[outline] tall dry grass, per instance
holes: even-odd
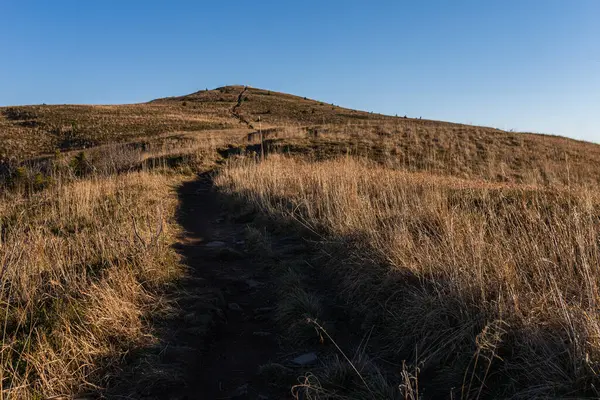
[[[27,399],[74,394],[105,384],[112,368],[121,363],[125,355],[133,348],[150,345],[155,339],[146,321],[148,316],[168,312],[169,307],[162,299],[163,288],[183,273],[178,258],[171,246],[177,231],[174,216],[177,200],[174,186],[182,180],[181,176],[139,172],[110,176],[91,176],[84,179],[57,181],[47,189],[34,193],[15,191],[3,194],[0,203],[0,313],[2,332],[2,346],[0,350],[0,399]]]
[[[54,158],[10,166],[0,178],[0,327],[2,334],[0,353],[0,399],[29,399],[73,395],[107,385],[123,364],[126,356],[134,350],[158,344],[151,321],[174,311],[167,298],[177,280],[185,274],[173,245],[180,230],[174,216],[178,205],[177,188],[184,180],[193,179],[193,173],[213,168],[220,156],[217,150],[226,144],[241,140],[243,132],[233,130],[196,133],[176,133],[123,144],[113,143],[81,151],[58,153]]]
[[[429,384],[429,393],[475,398],[484,394],[505,397],[597,396],[600,361],[600,320],[598,316],[600,273],[600,191],[596,188],[549,187],[480,181],[395,170],[370,162],[349,158],[320,162],[311,162],[274,155],[262,164],[245,160],[233,162],[217,176],[216,184],[224,191],[243,198],[273,216],[298,221],[351,251],[349,255],[341,251],[328,267],[339,285],[337,293],[363,318],[366,331],[373,326],[381,356],[399,365],[404,358],[416,362]],[[390,384],[402,385],[399,374]]]
[[[600,185],[600,173],[596,166],[600,160],[600,145],[553,136],[506,132],[488,128],[399,118],[395,119],[313,125],[294,129],[302,134],[281,136],[271,144],[281,152],[299,153],[318,159],[329,159],[347,155],[371,159],[389,168],[469,179],[481,179],[498,182],[509,182],[558,186],[563,185]],[[290,123],[287,130],[293,130],[294,126]]]

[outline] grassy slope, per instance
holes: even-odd
[[[2,348],[0,356],[0,398],[37,398],[74,393],[91,388],[89,382],[104,384],[106,367],[114,368],[132,348],[150,346],[154,340],[146,323],[149,314],[168,312],[168,307],[161,302],[161,293],[165,286],[182,275],[182,268],[172,247],[178,228],[173,220],[177,201],[173,188],[182,177],[140,172],[64,182],[27,196],[16,192],[0,196],[0,264],[2,268],[0,295],[2,326]]]
[[[321,234],[324,253],[313,272],[305,265],[294,273],[309,277],[314,273],[333,282],[330,293],[337,293],[339,305],[360,322],[351,329],[357,343],[368,335],[377,345],[368,350],[388,365],[400,365],[408,359],[426,378],[419,384],[426,398],[457,397],[462,390],[463,398],[494,397],[538,398],[597,395],[592,388],[598,386],[596,371],[600,363],[600,322],[595,314],[600,292],[600,277],[594,267],[600,263],[597,245],[600,235],[600,190],[596,188],[575,189],[492,182],[402,171],[348,158],[320,162],[272,155],[264,163],[234,162],[222,171],[216,182],[225,192],[243,199],[277,220],[297,221]],[[323,398],[365,398],[365,383],[348,380],[341,387],[330,367],[313,371],[321,383],[311,385],[316,394]],[[320,318],[313,303],[301,300],[309,294],[293,289],[280,299],[280,309],[296,308],[295,319]],[[372,382],[378,393],[395,393],[394,399],[403,397],[397,389],[403,378],[394,371],[386,384]],[[363,374],[377,376],[372,367],[364,367]],[[329,319],[334,331],[342,321]],[[310,290],[322,294],[323,289],[316,286]],[[298,335],[298,328],[289,332],[289,336]],[[333,370],[341,368],[334,359]],[[340,397],[324,395],[336,392]]]
[[[84,156],[64,154],[52,159],[44,172],[21,167],[4,182],[0,182],[0,311],[2,338],[0,353],[0,399],[33,399],[57,396],[64,398],[102,387],[120,376],[124,361],[140,350],[164,346],[156,334],[156,319],[179,315],[170,303],[179,291],[176,284],[186,273],[173,246],[181,229],[176,222],[177,189],[182,183],[195,177],[194,172],[213,168],[218,155],[216,148],[235,141],[241,132],[205,132],[200,140],[192,136],[167,136],[160,143],[146,142],[144,146],[109,144],[86,150]],[[152,369],[153,364],[142,357],[145,381],[134,383],[148,386],[171,378],[173,372],[164,368]],[[156,352],[150,351],[143,357],[155,357]]]
[[[600,172],[594,167],[600,160],[600,146],[560,137],[507,132],[489,128],[425,120],[397,118],[347,109],[291,95],[250,88],[244,93],[238,113],[256,128],[260,116],[262,128],[277,127],[302,133],[311,127],[321,134],[332,153],[344,153],[353,143],[365,153],[373,154],[390,153],[404,167],[462,176],[477,176],[495,180],[563,182],[573,177],[580,181],[600,182]],[[109,143],[134,141],[181,132],[198,133],[209,130],[247,127],[230,113],[244,87],[231,86],[213,90],[196,92],[190,95],[156,100],[149,103],[117,106],[29,106],[0,108],[0,163],[53,154],[58,150],[62,151]],[[321,145],[322,140],[312,144],[302,134],[289,142],[303,147]]]
[[[141,104],[110,106],[94,106],[72,105],[8,107],[0,109],[0,160],[8,161],[10,159],[22,160],[43,155],[52,155],[56,151],[61,151],[91,147],[102,144],[132,141],[136,139],[147,139],[158,135],[179,132],[193,132],[237,127],[237,122],[229,113],[230,104],[214,102],[185,107],[180,104],[175,105],[165,104]]]
[[[217,157],[216,148],[253,146],[244,142],[248,124],[272,129],[266,137],[269,147],[298,155],[303,162],[277,158],[263,165],[232,165],[220,179],[221,186],[275,216],[286,216],[292,203],[298,216],[354,250],[346,266],[333,265],[332,273],[341,273],[340,288],[348,303],[364,297],[356,309],[395,328],[380,333],[387,353],[408,354],[416,337],[426,336],[419,345],[430,346],[423,362],[436,373],[442,352],[452,348],[456,357],[454,384],[468,374],[482,378],[466,366],[478,344],[484,343],[482,359],[493,358],[500,351],[521,351],[528,363],[510,361],[492,372],[509,377],[507,394],[528,389],[532,380],[545,380],[546,385],[531,393],[543,395],[579,389],[588,382],[597,362],[596,319],[592,317],[599,282],[589,266],[595,263],[597,188],[600,178],[600,146],[559,137],[499,131],[495,129],[432,121],[389,117],[346,109],[290,95],[250,88],[237,100],[244,87],[228,87],[141,104],[116,106],[29,106],[0,108],[0,163],[14,172],[14,162],[89,147],[86,163],[97,177],[75,179],[71,153],[54,162],[71,171],[67,180],[17,173],[19,192],[8,194],[0,201],[0,265],[5,265],[2,297],[7,325],[2,356],[2,393],[25,398],[40,394],[76,392],[99,368],[115,362],[149,332],[143,326],[144,305],[161,289],[145,286],[146,280],[163,279],[139,268],[160,264],[173,253],[165,246],[142,263],[131,218],[152,219],[160,214],[149,214],[150,205],[166,201],[162,216],[168,221],[174,197],[165,187],[186,178],[148,174],[114,175],[157,159],[162,169],[184,160],[188,172],[204,169]],[[377,166],[335,161],[315,164],[314,160],[335,159],[344,154],[374,160]],[[403,289],[407,294],[379,315],[380,299]],[[427,282],[406,288],[389,269]],[[357,268],[356,260],[374,259],[385,269]],[[103,319],[111,325],[94,326],[95,312],[116,311]],[[451,340],[435,334],[454,329],[464,333]],[[22,256],[20,242],[41,251]],[[371,286],[355,285],[357,281],[379,283],[376,297]],[[567,357],[534,363],[557,352]],[[13,287],[30,294],[15,301]],[[71,300],[62,305],[49,300],[59,295]],[[576,296],[571,288],[586,287],[585,296]],[[74,251],[54,254],[59,243]],[[364,241],[359,247],[352,239],[358,231]],[[119,305],[115,297],[131,300],[129,306]],[[543,260],[550,260],[553,270],[542,269]],[[544,375],[544,368],[552,366],[553,375]],[[57,284],[38,286],[40,279]],[[497,341],[509,337],[509,347]],[[397,321],[415,321],[409,327]],[[126,258],[126,266],[114,262]],[[513,331],[495,320],[507,322]],[[39,309],[47,316],[38,319]],[[454,318],[435,319],[443,314]]]

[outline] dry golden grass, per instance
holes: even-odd
[[[0,108],[0,162],[12,159],[22,160],[43,155],[51,155],[56,151],[86,148],[104,144],[121,143],[136,140],[148,140],[155,136],[180,132],[196,132],[237,127],[239,123],[229,113],[229,103],[217,104],[203,103],[199,105],[184,106],[179,103],[175,105],[156,104],[155,103],[112,106],[86,106],[82,105],[48,106],[29,106]]]
[[[439,175],[454,176],[469,179],[484,179],[490,181],[550,185],[583,185],[600,183],[600,172],[595,166],[600,163],[600,145],[559,137],[498,131],[490,128],[398,119],[394,121],[370,121],[343,125],[327,124],[311,128],[319,133],[317,137],[312,136],[309,129],[289,125],[287,129],[299,133],[292,137],[273,139],[270,145],[279,152],[299,153],[317,160],[333,158],[348,154],[371,159],[390,168],[412,171],[422,171]]]
[[[127,355],[134,350],[158,344],[150,320],[173,312],[165,292],[185,273],[173,246],[181,229],[174,218],[178,204],[177,186],[195,176],[191,173],[211,169],[220,156],[216,150],[227,143],[236,143],[246,130],[226,131],[205,131],[201,135],[183,132],[123,144],[111,143],[82,151],[64,152],[45,162],[19,168],[0,182],[0,309],[2,336],[0,352],[0,399],[22,399],[45,398],[51,396],[68,396],[107,385]]]
[[[415,358],[423,374],[435,375],[433,386],[447,397],[455,387],[454,395],[471,399],[481,394],[527,398],[538,397],[598,395],[598,373],[600,366],[600,321],[597,316],[600,278],[597,268],[600,263],[600,190],[596,187],[559,187],[497,183],[398,170],[348,157],[324,162],[307,161],[273,155],[265,162],[260,164],[245,160],[232,163],[219,174],[216,183],[225,191],[245,199],[271,215],[297,220],[353,251],[329,265],[339,283],[338,292],[364,319],[368,330],[373,324],[382,355],[398,365],[405,358]],[[399,376],[389,384],[396,387],[402,383]]]
[[[269,155],[266,162],[258,165],[255,157],[231,163],[217,177],[218,186],[275,216],[302,222],[337,244],[327,251],[334,256],[322,273],[334,275],[339,295],[364,322],[366,331],[376,325],[377,355],[400,366],[404,358],[414,363],[389,377],[365,356],[360,360],[360,369],[373,371],[369,380],[386,399],[400,387],[406,398],[417,398],[415,366],[428,378],[430,397],[445,396],[475,398],[481,395],[536,397],[597,395],[600,348],[597,312],[599,275],[600,149],[598,145],[557,137],[499,131],[495,129],[407,118],[396,118],[350,110],[285,94],[256,89],[233,86],[140,104],[117,106],[31,106],[0,108],[0,300],[3,334],[0,358],[0,387],[3,398],[26,398],[75,393],[104,383],[126,352],[155,340],[144,319],[151,313],[169,311],[160,301],[161,288],[182,273],[171,245],[177,229],[172,220],[176,202],[172,188],[192,173],[212,169],[221,156],[257,151],[257,137],[246,124],[267,128],[268,151],[294,154],[297,158]],[[335,393],[327,387],[349,366],[343,361],[333,362],[317,384],[321,393]],[[318,310],[318,298],[308,295],[299,301]],[[373,395],[371,391],[356,387],[358,399]]]
[[[110,368],[119,363],[130,349],[149,344],[154,340],[144,320],[152,310],[153,314],[169,311],[166,304],[161,305],[160,292],[163,286],[182,275],[177,255],[171,247],[178,229],[174,223],[174,213],[177,202],[174,187],[182,177],[140,172],[115,176],[90,178],[57,185],[28,197],[16,194],[6,194],[0,202],[0,254],[1,278],[0,297],[3,337],[0,358],[0,398],[23,399],[72,394],[102,384]]]
[[[200,91],[189,95],[155,100],[144,104],[108,106],[28,106],[0,108],[0,173],[4,163],[14,160],[21,161],[40,156],[109,144],[151,141],[157,142],[175,135],[192,135],[202,138],[207,131],[248,128],[232,112],[240,94],[244,91],[236,112],[257,129],[259,116],[263,128],[274,128],[276,132],[294,131],[300,134],[280,144],[294,151],[310,152],[325,156],[353,153],[389,163],[390,167],[470,178],[483,178],[488,180],[551,184],[563,184],[573,180],[582,183],[600,183],[600,174],[595,166],[600,162],[600,146],[560,137],[508,132],[491,128],[409,118],[385,116],[347,109],[287,94],[239,86],[228,86],[212,90]]]

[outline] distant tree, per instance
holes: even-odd
[[[81,176],[88,174],[92,171],[92,167],[87,158],[85,152],[81,152],[75,156],[71,161],[70,165],[73,171],[76,175]]]

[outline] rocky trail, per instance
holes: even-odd
[[[123,380],[127,382],[105,395],[109,398],[162,399],[190,400],[195,399],[219,399],[258,400],[303,398],[292,395],[291,389],[308,366],[315,366],[318,354],[304,347],[292,348],[281,344],[283,338],[273,317],[277,307],[277,288],[264,257],[259,251],[247,248],[247,231],[254,214],[232,216],[223,203],[224,199],[213,188],[211,174],[205,173],[194,180],[184,183],[178,192],[180,203],[178,221],[185,232],[180,239],[177,249],[188,268],[188,275],[177,294],[176,304],[178,316],[161,322],[161,349],[158,358],[158,374],[153,375],[139,367]],[[301,239],[286,237],[274,241],[278,254],[283,257],[296,257],[299,250],[306,250]],[[261,372],[264,366],[280,368],[286,372],[285,382],[277,381],[273,374]]]
[[[178,188],[179,206],[177,220],[183,231],[176,248],[188,270],[187,276],[169,297],[175,301],[175,315],[155,323],[161,345],[132,356],[132,371],[125,371],[117,385],[103,396],[110,398],[161,399],[191,400],[196,399],[303,399],[302,393],[292,388],[309,369],[318,365],[320,357],[314,345],[290,345],[275,319],[278,303],[281,299],[277,279],[268,268],[290,261],[301,261],[309,250],[305,240],[295,235],[271,238],[268,244],[273,254],[267,255],[248,245],[248,228],[253,226],[254,213],[234,215],[226,198],[217,193],[213,185],[212,172],[206,172]],[[244,94],[242,90],[232,113],[236,113]],[[144,361],[148,355],[154,359],[148,362]],[[152,372],[139,367],[140,363]],[[274,375],[268,368],[277,370]]]
[[[220,197],[213,189],[211,174],[204,173],[192,181],[185,182],[178,190],[179,201],[178,222],[184,231],[176,248],[188,270],[187,276],[168,297],[174,301],[174,314],[154,322],[156,335],[161,339],[159,345],[129,356],[129,364],[102,397],[112,399],[158,399],[197,400],[235,399],[242,400],[290,398],[290,386],[273,387],[259,375],[261,366],[280,359],[282,355],[278,341],[279,336],[272,318],[275,307],[274,291],[265,267],[245,246],[247,223],[230,218]]]
[[[187,285],[186,291],[190,295],[179,302],[190,325],[179,336],[180,342],[197,357],[187,369],[184,388],[176,396],[182,399],[263,399],[274,398],[271,388],[259,386],[257,375],[260,366],[276,358],[278,347],[275,333],[269,314],[273,309],[273,301],[268,280],[260,264],[252,262],[251,257],[244,250],[245,224],[233,222],[229,220],[212,188],[212,182],[209,174],[203,174],[198,180],[187,183],[180,189],[180,224],[187,231],[178,248],[190,269],[191,280]],[[164,398],[172,398],[170,394]]]

